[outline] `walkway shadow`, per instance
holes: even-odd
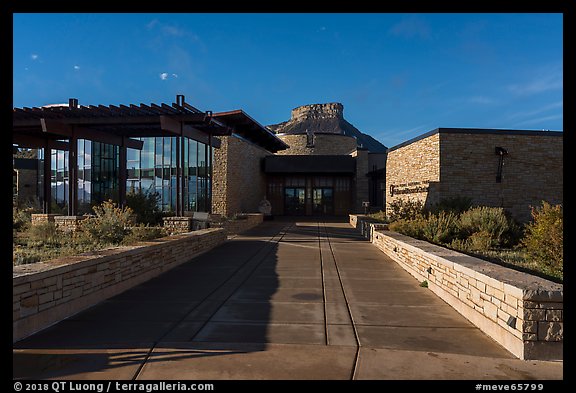
[[[214,357],[266,350],[271,308],[270,300],[278,288],[278,277],[276,270],[278,259],[278,233],[286,226],[286,222],[266,222],[261,225],[186,263],[21,341],[13,344],[13,379],[20,379],[131,379],[140,374],[143,364],[150,366],[157,362],[186,362],[205,357]]]

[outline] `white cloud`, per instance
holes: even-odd
[[[415,16],[411,16],[402,19],[401,21],[392,26],[389,32],[396,36],[400,36],[405,38],[409,38],[418,37],[423,39],[427,39],[431,38],[431,33],[430,28],[427,22],[423,19],[419,17]]]
[[[164,72],[162,73],[160,73],[159,76],[161,80],[166,80],[168,77],[168,73]]]
[[[153,19],[153,20],[149,22],[146,26],[147,29],[151,29],[155,27],[159,22],[157,19]]]
[[[516,124],[513,126],[516,127],[530,125],[541,124],[543,123],[561,119],[563,118],[563,114],[557,114],[555,115],[545,116],[527,120]]]
[[[542,106],[536,109],[530,111],[526,111],[518,112],[514,113],[509,116],[509,119],[517,119],[531,117],[547,112],[554,109],[558,109],[563,107],[563,101],[558,101]]]
[[[470,103],[484,105],[496,104],[498,101],[489,97],[480,95],[478,96],[473,96],[468,99],[469,104]]]
[[[80,70],[80,66],[76,65],[73,66],[74,70],[78,71],[76,70]]]
[[[31,54],[31,59],[35,61],[36,60],[39,58],[39,55],[34,53],[35,54]]]
[[[178,78],[178,74],[173,73],[172,75],[174,78]]]
[[[526,82],[508,85],[508,90],[514,94],[524,96],[537,94],[552,90],[563,89],[563,72],[561,64],[554,66],[546,67],[535,71]]]

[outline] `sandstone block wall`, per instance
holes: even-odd
[[[354,187],[353,206],[355,212],[363,212],[364,208],[362,203],[369,201],[369,179],[366,174],[369,172],[368,151],[364,150],[355,150],[351,155],[356,158],[356,171],[354,179]]]
[[[307,147],[308,138],[306,134],[296,134],[292,135],[286,134],[279,134],[276,136],[290,146],[289,149],[278,151],[276,155],[347,155],[357,149],[357,142],[354,137],[340,134],[329,134],[315,133],[314,138],[314,143],[313,147]]]
[[[238,234],[248,230],[262,223],[264,215],[261,213],[252,213],[244,215],[244,218],[232,220],[228,220],[217,222],[211,222],[209,227],[219,228],[223,228],[229,236]]]
[[[232,135],[228,137],[221,137],[222,147],[214,151],[212,198],[212,213],[230,217],[238,213],[257,212],[259,203],[266,196],[266,182],[261,163],[263,158],[271,153],[249,142]]]
[[[77,230],[81,224],[82,221],[89,218],[88,216],[69,216],[59,215],[54,217],[54,221],[57,229],[66,232],[73,232]]]
[[[387,153],[386,167],[386,201],[388,210],[388,204],[398,200],[418,200],[424,203],[437,203],[439,195],[434,192],[440,180],[440,134],[435,134],[399,148],[392,150]],[[422,191],[418,186],[430,187],[432,192]],[[394,186],[395,192],[391,195],[390,190]],[[411,184],[419,181],[421,185]]]
[[[35,214],[31,214],[31,224],[33,225],[41,223],[51,222],[53,223],[55,222],[55,218],[56,216],[60,216],[60,214],[51,214],[37,213],[33,213]]]
[[[33,199],[37,196],[38,182],[38,178],[37,170],[31,169],[17,169],[17,193],[19,202],[24,202],[29,199]]]
[[[439,195],[443,198],[458,196],[470,196],[475,204],[505,208],[519,221],[528,222],[532,216],[530,206],[540,206],[542,199],[554,204],[563,203],[563,138],[554,133],[547,136],[543,133],[530,135],[500,134],[466,134],[440,133],[440,184]],[[509,153],[503,157],[502,181],[497,184],[496,179],[499,156],[495,154],[495,147],[503,147]]]
[[[484,332],[520,359],[549,360],[563,360],[563,285],[559,284],[525,273],[510,269],[393,232],[374,229],[371,242],[418,280],[428,282],[428,288]]]
[[[148,280],[201,254],[224,242],[226,235],[224,229],[206,229],[184,234],[171,236],[131,246],[120,247],[37,263],[13,267],[13,341],[18,341],[55,323]]]
[[[484,132],[465,130],[441,130],[413,142],[391,149],[388,153],[386,165],[386,195],[387,203],[400,199],[417,199],[430,206],[445,198],[456,197],[470,197],[474,204],[506,208],[514,218],[522,222],[530,221],[530,206],[539,206],[543,199],[554,204],[563,203],[563,139],[561,133],[553,132],[506,131]],[[496,147],[504,147],[508,153],[504,156],[501,182],[496,181],[499,157],[495,152]]]

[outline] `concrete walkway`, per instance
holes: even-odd
[[[13,378],[181,380],[261,379],[562,379],[562,362],[519,361],[456,312],[354,231],[346,222],[270,221],[177,268],[13,345]]]

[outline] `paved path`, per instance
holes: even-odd
[[[240,379],[562,379],[562,362],[519,361],[470,323],[373,246],[361,238],[347,223],[307,221],[300,222],[270,221],[161,276],[123,293],[14,345],[13,378],[208,380]]]

